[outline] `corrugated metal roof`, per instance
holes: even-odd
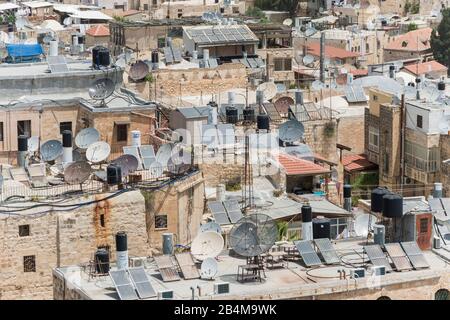
[[[345,91],[346,98],[349,103],[361,102],[365,102],[368,100],[361,85],[350,85],[346,86]]]
[[[260,41],[253,32],[245,25],[226,25],[222,26],[218,25],[212,26],[186,27],[183,28],[185,33],[198,45],[232,44],[249,43],[256,43]]]
[[[209,107],[189,107],[185,108],[178,108],[177,110],[187,119],[203,118],[208,117],[209,111]]]

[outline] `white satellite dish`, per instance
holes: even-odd
[[[199,234],[193,241],[191,247],[191,252],[194,257],[199,260],[202,261],[208,258],[214,258],[220,254],[224,247],[224,240],[221,234],[213,231],[207,231]]]
[[[410,86],[406,86],[404,89],[404,93],[406,98],[409,99],[415,99],[417,90],[416,89],[415,87]]]
[[[103,161],[107,159],[110,153],[111,149],[109,144],[103,141],[99,141],[92,144],[87,148],[86,155],[86,159],[89,161],[93,163],[98,163]]]
[[[275,97],[277,93],[277,88],[274,82],[266,82],[261,84],[257,87],[257,91],[262,91],[264,95],[264,101],[270,100],[271,99]]]
[[[39,137],[37,136],[33,136],[28,139],[28,151],[32,153],[38,151],[39,147]]]
[[[217,261],[213,258],[207,258],[202,262],[201,267],[200,274],[202,279],[214,279],[218,272],[218,265]]]
[[[434,86],[427,85],[422,91],[422,97],[426,99],[427,101],[431,102],[435,101],[439,98],[440,94],[439,90],[433,85]]]
[[[373,226],[376,222],[376,216],[372,215],[371,220],[369,226],[369,219],[371,215],[369,214],[362,214],[355,217],[355,232],[357,236],[362,237],[366,237],[368,234],[369,230],[373,229]]]
[[[306,37],[310,37],[314,35],[316,32],[317,34],[317,30],[313,27],[309,27],[311,28],[307,28],[305,31],[305,35]]]
[[[66,26],[68,26],[72,24],[72,18],[70,17],[68,17],[64,19],[63,24]]]
[[[308,54],[303,57],[302,61],[305,66],[307,66],[313,63],[315,60],[314,56]]]
[[[220,234],[222,233],[222,230],[219,224],[215,222],[209,222],[200,226],[200,230],[201,232],[212,231],[216,232]]]
[[[86,129],[82,129],[76,136],[75,139],[75,143],[78,148],[82,149],[86,149],[92,144],[100,140],[100,134],[97,129],[93,128],[84,128]]]
[[[289,18],[288,18],[283,21],[283,25],[288,26],[292,26],[293,22],[293,20]]]
[[[314,80],[316,81],[313,81],[311,85],[311,89],[316,90],[320,90],[324,88],[325,87],[323,83],[319,80]]]
[[[150,174],[152,178],[158,178],[162,176],[163,174],[163,166],[157,161],[156,161],[152,163],[151,164],[149,168]]]

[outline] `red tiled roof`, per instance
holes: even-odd
[[[307,160],[301,159],[297,157],[285,154],[278,154],[278,161],[285,171],[287,175],[315,175],[329,173],[330,171],[323,167],[313,162]]]
[[[344,49],[339,48],[330,46],[325,46],[325,56],[329,58],[337,58],[341,59],[357,57],[359,56],[359,54],[355,52],[348,51]],[[320,56],[320,43],[314,43],[307,46],[308,53],[309,53],[315,56]]]
[[[103,25],[96,25],[87,30],[86,33],[87,34],[91,36],[108,36],[110,35],[109,28],[108,28]]]
[[[357,154],[353,154],[351,155],[343,156],[342,161],[345,171],[350,172],[355,171],[359,171],[372,169],[376,167],[376,164],[373,163],[368,160],[366,156],[362,154],[356,155]]]
[[[366,69],[353,69],[349,71],[352,75],[357,76],[364,76],[368,75],[368,70]]]
[[[421,28],[423,29],[418,29],[399,36],[393,41],[387,44],[384,48],[386,50],[391,50],[408,51],[419,52],[428,50],[431,48],[430,44],[430,40],[432,29],[430,28]]]
[[[404,67],[406,70],[415,75],[428,74],[426,73],[432,72],[436,72],[447,71],[447,67],[443,65],[436,61],[428,61],[430,62],[426,62],[418,64],[412,64]]]

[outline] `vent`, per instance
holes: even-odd
[[[174,297],[173,291],[171,290],[167,290],[165,291],[159,291],[158,294],[158,299],[161,300],[172,300]]]
[[[372,274],[376,276],[381,276],[386,274],[386,268],[383,266],[374,266],[370,269],[372,270]]]
[[[230,287],[228,282],[224,282],[222,283],[218,283],[214,285],[214,294],[228,294],[230,291]]]
[[[358,268],[350,271],[350,277],[353,279],[357,279],[366,277],[365,276],[365,269],[363,268]]]

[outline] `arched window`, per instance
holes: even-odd
[[[381,296],[376,300],[391,300],[391,298],[387,296]]]
[[[445,289],[439,289],[435,294],[435,300],[450,300],[450,294],[449,290]]]

